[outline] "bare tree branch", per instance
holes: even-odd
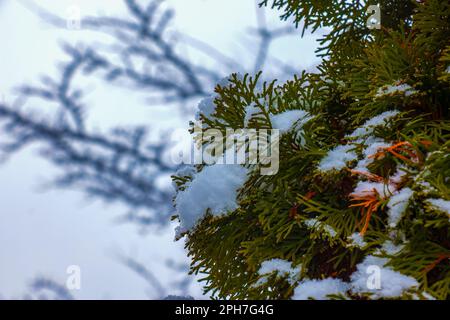
[[[129,18],[103,17],[85,17],[80,20],[81,29],[101,32],[113,37],[114,43],[107,52],[100,53],[98,48],[88,48],[84,57],[85,63],[95,69],[101,69],[104,73],[105,80],[122,85],[128,85],[134,89],[156,93],[163,102],[183,102],[189,99],[201,97],[209,93],[216,82],[226,73],[231,73],[229,60],[209,50],[204,51],[222,65],[211,69],[195,65],[183,55],[176,50],[177,43],[171,38],[167,28],[173,16],[173,10],[161,8],[162,0],[150,1],[146,7],[140,7],[135,0],[124,0],[129,13]],[[22,0],[21,2],[47,22],[59,28],[66,28],[67,21],[59,17],[32,2]]]
[[[33,294],[37,295],[37,299],[42,300],[74,300],[73,296],[65,286],[60,284],[53,280],[42,277],[34,279],[31,285],[31,289]],[[24,298],[28,300],[34,298],[30,295],[27,296]]]
[[[122,257],[121,259],[123,264],[133,271],[149,284],[156,292],[156,296],[161,299],[167,296],[166,290],[155,275],[148,269],[142,264],[131,258],[127,257],[128,258]]]
[[[295,28],[291,27],[287,27],[272,29],[272,30],[268,27],[265,12],[264,10],[261,10],[258,0],[255,0],[255,8],[257,20],[257,28],[251,31],[256,34],[259,39],[259,45],[256,56],[254,65],[253,72],[256,73],[264,69],[265,64],[267,61],[269,54],[269,50],[273,42],[279,38],[289,35],[295,34]]]

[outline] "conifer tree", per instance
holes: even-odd
[[[367,1],[265,0],[260,4],[282,11],[282,18],[311,31],[325,28],[328,33],[321,39],[318,53],[323,59],[315,72],[302,72],[286,83],[263,82],[260,74],[243,76],[234,74],[217,86],[213,95],[200,104],[198,116],[205,129],[218,129],[226,135],[227,128],[280,129],[279,170],[275,175],[261,175],[259,168],[264,164],[240,165],[198,165],[180,170],[173,178],[178,190],[174,203],[180,223],[179,237],[185,237],[187,250],[192,259],[191,272],[202,275],[206,291],[216,298],[251,299],[450,299],[450,124],[449,120],[450,84],[450,4],[446,1],[380,0],[381,28],[367,28]]]

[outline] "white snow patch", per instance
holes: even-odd
[[[307,112],[303,110],[289,110],[282,113],[270,116],[270,120],[272,125],[272,128],[280,130],[280,133],[284,133],[290,130],[297,121],[300,128],[303,124],[310,120],[311,118]]]
[[[238,206],[236,202],[237,192],[245,182],[247,177],[248,169],[238,165],[221,165],[217,164],[204,167],[202,171],[196,174],[185,190],[178,193],[175,200],[176,207],[181,223],[181,230],[185,231],[193,228],[196,224],[205,214],[208,208],[213,215],[220,215],[235,210]]]
[[[405,96],[409,96],[416,93],[417,91],[413,89],[410,85],[406,84],[401,84],[397,85],[391,85],[383,87],[378,89],[376,96],[376,97],[380,97],[386,95],[388,95],[394,93],[404,93]]]
[[[422,180],[422,181],[417,182],[417,185],[419,185],[424,193],[428,194],[429,193],[433,192],[437,192],[437,189],[432,186],[429,182],[425,181]]]
[[[351,276],[351,291],[354,293],[373,293],[372,298],[384,298],[397,297],[401,296],[403,292],[419,285],[416,279],[402,274],[393,270],[391,267],[384,267],[388,260],[384,258],[375,257],[370,255],[365,258],[363,262],[357,265],[357,269]],[[377,285],[371,281],[376,274],[373,270],[379,270],[379,288],[369,288],[370,285]]]
[[[320,223],[317,219],[313,218],[312,219],[308,219],[304,221],[305,225],[309,228],[314,228],[316,225]]]
[[[357,233],[353,233],[350,237],[349,235],[348,239],[350,242],[348,246],[351,247],[357,247],[361,248],[367,245],[360,233],[356,232]]]
[[[407,173],[406,168],[402,165],[399,165],[395,174],[389,178],[389,180],[391,183],[400,184],[403,178]]]
[[[353,196],[359,196],[361,197],[369,195],[375,195],[375,191],[382,197],[386,198],[387,197],[388,197],[396,192],[396,186],[392,184],[387,184],[376,182],[363,181],[359,181],[355,189],[351,194]]]
[[[332,238],[336,237],[337,233],[330,225],[323,225],[324,231],[328,233]]]
[[[348,161],[356,160],[357,156],[355,152],[349,151],[355,147],[351,145],[340,145],[333,149],[329,151],[325,157],[323,158],[319,164],[319,169],[322,171],[340,170],[346,166]]]
[[[437,299],[430,294],[426,292],[423,292],[422,295],[425,299],[430,300],[435,300]]]
[[[305,225],[309,228],[312,229],[325,231],[327,234],[333,238],[336,237],[337,233],[330,225],[325,224],[318,220],[314,218],[310,219],[304,220]]]
[[[174,175],[180,177],[192,177],[195,175],[196,171],[195,167],[191,165],[187,165],[180,167],[175,173]],[[179,190],[179,188],[176,182],[172,180],[171,184],[173,189],[177,191]]]
[[[440,211],[441,211],[450,215],[450,201],[445,200],[441,199],[427,199],[426,201],[432,205],[434,207]]]
[[[289,283],[293,284],[297,279],[301,271],[301,266],[293,269],[291,262],[285,260],[279,259],[272,259],[267,261],[262,262],[259,271],[258,269],[258,274],[263,277],[258,280],[257,285],[261,285],[266,283],[268,276],[275,272],[281,276],[286,276]]]
[[[411,197],[414,191],[409,188],[404,188],[392,196],[389,201],[387,205],[389,209],[388,214],[388,220],[389,226],[393,228],[396,227],[407,207]]]
[[[354,130],[352,134],[345,137],[350,138],[355,138],[357,143],[365,142],[366,146],[363,152],[364,157],[365,158],[359,161],[355,169],[363,171],[367,171],[367,166],[374,161],[369,157],[377,152],[379,148],[389,147],[392,146],[384,141],[384,140],[370,136],[377,126],[385,125],[388,120],[400,113],[394,110],[395,111],[387,111],[368,120],[360,127]],[[355,152],[351,151],[355,147],[351,144],[340,145],[329,151],[327,155],[323,158],[319,164],[319,168],[321,171],[340,170],[345,167],[348,161],[356,160],[358,157]]]
[[[245,110],[246,115],[245,116],[244,123],[245,127],[247,127],[250,120],[252,119],[253,115],[257,114],[257,113],[261,112],[261,109],[254,103],[252,103],[246,107]]]
[[[368,120],[364,123],[362,127],[358,128],[351,134],[347,137],[355,138],[359,138],[372,134],[375,128],[379,126],[386,125],[387,121],[392,118],[399,114],[399,111],[394,110],[392,111],[387,111],[380,114]]]
[[[386,148],[391,146],[391,144],[386,142],[382,139],[379,138],[369,137],[366,142],[366,147],[363,151],[363,159],[359,161],[358,162],[355,168],[355,170],[364,171],[368,171],[367,167],[376,159],[373,158],[369,158],[369,156],[371,156],[375,154],[382,148]]]
[[[187,176],[192,177],[195,175],[196,171],[195,167],[192,165],[185,165],[181,167],[176,171],[175,176],[183,177]]]
[[[321,280],[304,280],[295,288],[292,300],[307,300],[311,298],[317,300],[328,300],[328,295],[344,294],[349,288],[348,284],[339,279],[329,278]]]
[[[381,248],[376,250],[376,254],[380,254],[395,255],[401,251],[404,247],[404,245],[403,244],[399,245],[395,245],[392,241],[388,240],[384,242]]]

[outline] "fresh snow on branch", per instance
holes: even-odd
[[[346,167],[348,161],[356,160],[357,156],[355,152],[351,151],[355,147],[352,145],[341,145],[328,152],[328,154],[323,158],[319,164],[319,170],[324,171],[338,170],[342,169]]]
[[[392,85],[386,86],[379,88],[377,92],[376,97],[381,97],[387,95],[389,95],[395,93],[402,93],[406,96],[414,95],[417,91],[413,89],[410,85],[406,84],[400,84],[398,85]]]
[[[331,226],[324,223],[316,219],[312,218],[313,219],[308,219],[304,221],[305,224],[308,228],[324,232],[329,236],[332,238],[336,237],[337,233]]]
[[[354,293],[372,293],[372,298],[385,298],[398,297],[408,290],[419,285],[415,279],[395,271],[391,268],[385,266],[388,261],[386,258],[381,258],[369,255],[365,258],[363,262],[357,265],[357,271],[352,274],[351,279],[351,291]],[[374,277],[374,282],[372,283],[370,277]],[[370,285],[373,288],[369,288]]]
[[[386,240],[381,247],[375,251],[375,254],[386,254],[391,256],[395,255],[401,251],[404,247],[404,244],[396,245],[391,241],[390,240]]]
[[[200,115],[202,115],[207,118],[211,119],[216,109],[215,99],[219,97],[218,93],[214,93],[206,97],[201,100],[198,106],[198,110],[195,116],[196,120],[200,120]],[[232,79],[232,75],[229,76],[224,78],[217,82],[217,86],[224,87],[229,86],[230,84],[230,80]],[[240,74],[236,74],[238,79],[242,79],[244,77]]]
[[[293,295],[292,300],[306,300],[310,299],[323,300],[327,300],[329,295],[335,295],[345,293],[348,289],[348,284],[339,279],[329,278],[321,280],[305,280],[300,283],[296,288]]]
[[[374,162],[374,158],[369,156],[371,156],[377,153],[380,148],[384,148],[391,147],[391,143],[386,143],[383,139],[371,137],[370,137],[366,140],[365,144],[366,146],[362,153],[363,153],[363,159],[359,160],[355,168],[355,170],[364,171],[368,171],[368,166],[372,163]]]
[[[388,218],[389,226],[393,228],[397,225],[406,209],[411,198],[413,194],[413,190],[409,188],[404,188],[392,196],[389,201],[387,205],[389,209],[388,214]]]
[[[438,210],[448,214],[449,216],[450,214],[450,201],[448,201],[441,199],[428,199],[427,202],[429,203]]]
[[[181,224],[179,232],[185,232],[193,228],[209,209],[211,214],[216,215],[220,215],[235,210],[238,206],[236,200],[238,191],[246,181],[248,169],[238,165],[221,165],[218,164],[204,167],[202,171],[196,174],[185,190],[178,192],[175,201],[177,211]]]
[[[355,144],[362,143],[366,146],[363,152],[364,158],[359,161],[355,169],[357,170],[366,171],[369,164],[373,162],[373,159],[369,158],[369,156],[375,154],[379,148],[392,146],[382,139],[371,136],[376,128],[377,127],[386,125],[389,120],[399,114],[399,112],[394,110],[395,111],[386,111],[368,120],[360,127],[354,130],[351,134],[345,137],[355,140],[353,144],[340,145],[329,151],[319,164],[319,170],[323,171],[340,170],[347,167],[347,162],[357,160],[358,156],[353,150],[355,148]]]
[[[261,285],[267,282],[267,277],[276,272],[280,276],[287,276],[287,280],[292,284],[296,281],[301,271],[301,266],[295,268],[291,266],[291,262],[285,260],[279,259],[270,259],[272,260],[265,261],[261,264],[260,268],[257,273],[262,277],[258,280],[257,285]]]
[[[350,194],[353,196],[363,197],[368,195],[371,194],[375,195],[375,193],[380,196],[384,198],[388,197],[396,191],[396,186],[392,184],[386,184],[381,182],[377,182],[359,181],[356,187],[352,193]]]
[[[356,232],[357,233],[353,233],[350,237],[349,235],[348,239],[350,242],[348,246],[349,247],[357,247],[362,248],[366,246],[367,244],[364,240],[360,233]]]
[[[360,127],[353,131],[354,132],[347,137],[352,138],[360,138],[366,136],[371,135],[376,127],[383,126],[385,126],[389,120],[399,114],[399,112],[395,110],[393,111],[387,111],[380,114],[368,120]]]
[[[296,123],[299,130],[305,123],[311,119],[311,117],[306,111],[302,110],[289,110],[282,113],[270,116],[271,123],[273,129],[278,129],[281,133],[285,133],[292,128]]]
[[[247,127],[250,121],[254,115],[262,111],[261,108],[258,107],[256,103],[252,103],[246,107],[245,110],[246,116],[245,114],[244,125]]]

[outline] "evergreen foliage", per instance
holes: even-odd
[[[365,1],[265,0],[262,4],[281,10],[283,19],[292,19],[305,29],[332,28],[322,40],[318,53],[324,57],[316,73],[303,72],[286,83],[262,83],[260,74],[253,76],[232,75],[227,84],[216,86],[215,112],[210,115],[200,115],[206,128],[226,129],[231,128],[271,128],[271,116],[290,110],[305,110],[311,119],[303,124],[301,130],[296,126],[282,136],[280,143],[280,165],[278,175],[264,176],[252,165],[246,184],[238,192],[238,209],[218,217],[206,213],[195,228],[186,232],[186,247],[192,259],[191,272],[204,275],[205,290],[216,298],[245,299],[293,299],[306,288],[325,279],[335,279],[342,290],[338,293],[331,292],[326,298],[345,299],[397,298],[404,299],[450,299],[450,157],[450,124],[449,120],[450,86],[450,4],[446,1],[433,0],[421,1],[379,1],[382,13],[381,30],[369,30],[365,25],[368,5]],[[357,285],[360,268],[375,260],[382,271],[381,286],[393,286],[400,281],[397,287],[380,291],[361,288]],[[264,276],[258,272],[262,264],[273,259],[283,259],[299,271],[296,277],[276,271]],[[173,177],[181,193],[195,175]],[[249,105],[257,109],[247,122]],[[335,157],[343,159],[344,166],[337,165]]]

